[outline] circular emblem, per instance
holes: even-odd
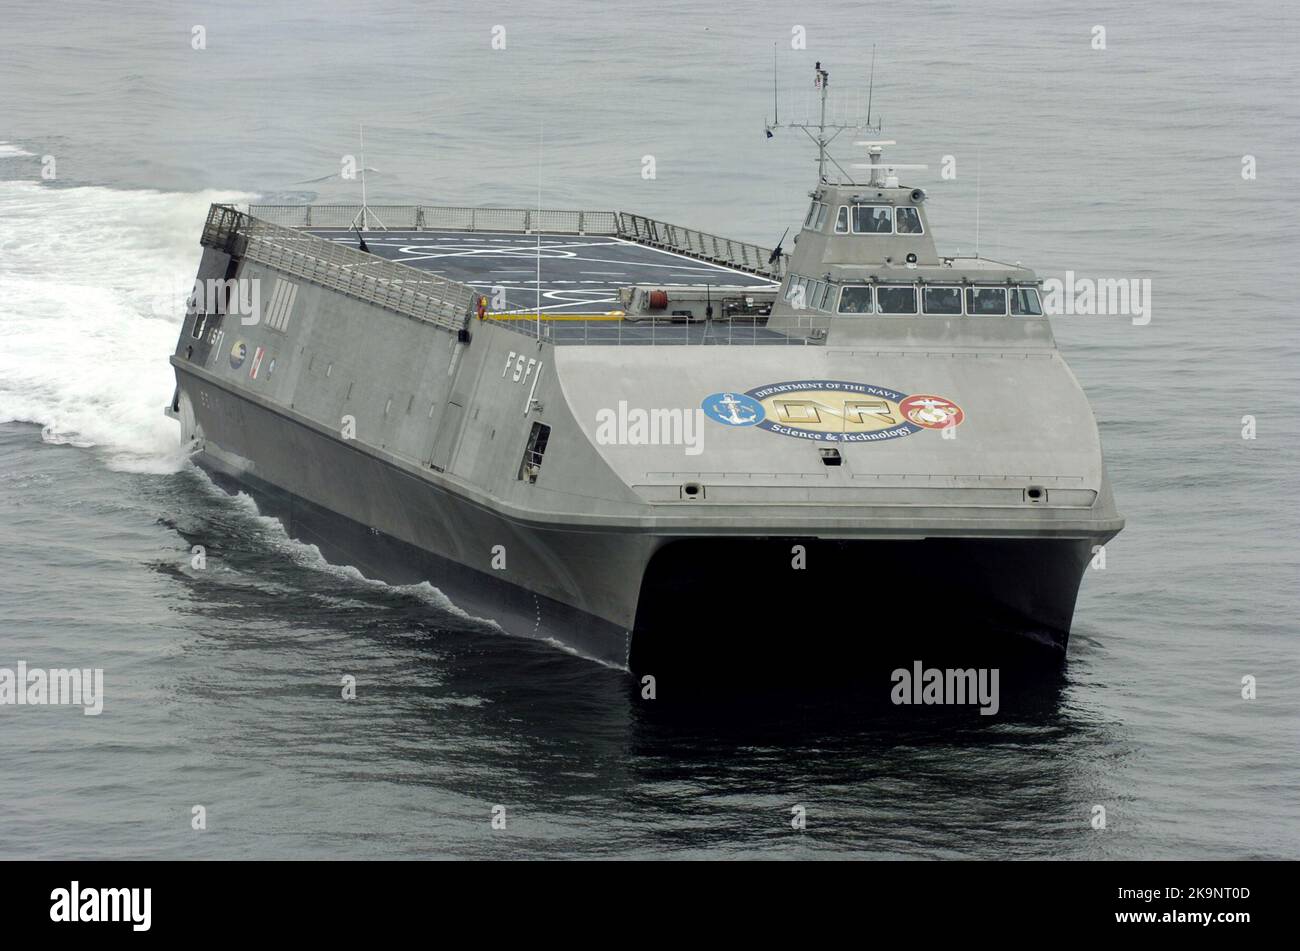
[[[241,340],[235,342],[230,352],[229,358],[229,362],[232,369],[237,369],[241,367],[247,356],[248,349],[247,344]]]
[[[923,427],[933,429],[943,429],[959,425],[964,420],[964,413],[958,405],[949,400],[934,395],[922,394],[907,397],[900,405],[900,409],[909,421]]]
[[[703,401],[702,406],[706,414],[717,422],[736,427],[751,426],[762,422],[765,416],[764,405],[749,395],[743,393],[721,392],[710,395]]]
[[[781,435],[808,440],[841,443],[852,442],[861,443],[885,441],[911,435],[926,429],[946,429],[960,424],[965,416],[960,408],[950,400],[930,394],[909,395],[887,387],[841,380],[796,380],[758,386],[742,393],[728,392],[714,393],[702,403],[707,416],[728,426],[753,426]]]

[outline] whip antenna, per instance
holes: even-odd
[[[868,106],[866,122],[869,128],[871,125],[871,114],[874,84],[874,68],[876,53],[876,47],[873,43],[873,52],[869,80],[869,85]]]

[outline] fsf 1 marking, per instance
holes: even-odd
[[[511,351],[504,366],[502,375],[503,379],[513,370],[512,382],[527,384],[535,369],[540,375],[541,361],[530,357],[526,358],[524,354]]]

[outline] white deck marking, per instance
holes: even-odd
[[[609,293],[615,292],[614,281],[624,284],[670,281],[701,288],[707,284],[735,284],[754,291],[774,289],[778,284],[768,278],[724,265],[610,235],[552,235],[540,234],[542,256],[561,272],[572,274],[573,265],[608,264],[622,270],[582,270],[579,275],[609,278],[604,281],[542,278],[542,288],[592,284]],[[472,232],[392,231],[377,235],[371,241],[387,259],[474,287],[508,284],[538,285],[537,279],[522,282],[497,276],[512,273],[532,273],[534,268],[485,268],[473,262],[495,259],[494,263],[534,261],[538,254],[538,236],[516,232],[476,231]],[[311,233],[345,244],[353,243],[352,231],[334,229],[335,236],[325,233],[331,229],[310,229]],[[450,265],[455,258],[467,259],[455,269],[434,269],[423,265],[442,259]],[[595,249],[625,250],[632,258],[605,258]],[[660,260],[645,260],[662,255]]]

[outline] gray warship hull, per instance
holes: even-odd
[[[995,322],[863,320],[830,341],[778,332],[768,320],[630,323],[601,313],[616,285],[646,282],[771,288],[781,277],[765,267],[763,249],[716,243],[580,212],[535,229],[458,230],[417,220],[409,232],[366,234],[373,254],[354,251],[345,232],[289,228],[215,205],[205,227],[199,281],[225,283],[226,302],[195,301],[172,358],[178,388],[171,406],[198,461],[223,484],[245,488],[294,535],[371,577],[399,583],[429,581],[462,610],[520,636],[547,639],[607,663],[646,670],[673,663],[736,663],[796,646],[832,656],[941,634],[971,647],[1008,634],[1063,651],[1081,580],[1096,549],[1119,530],[1088,401],[1056,351],[1045,318]],[[690,414],[715,395],[790,383],[802,394],[841,380],[889,396],[944,393],[964,408],[957,437],[911,425],[825,439],[707,419],[696,443],[603,433],[600,426],[632,407]],[[537,287],[506,286],[509,313],[475,314],[477,296],[538,265],[526,255],[543,246],[547,319],[530,319],[522,309]],[[262,287],[260,312],[245,315],[229,303],[233,280]],[[1052,409],[1050,420],[1019,409],[1027,392]]]

